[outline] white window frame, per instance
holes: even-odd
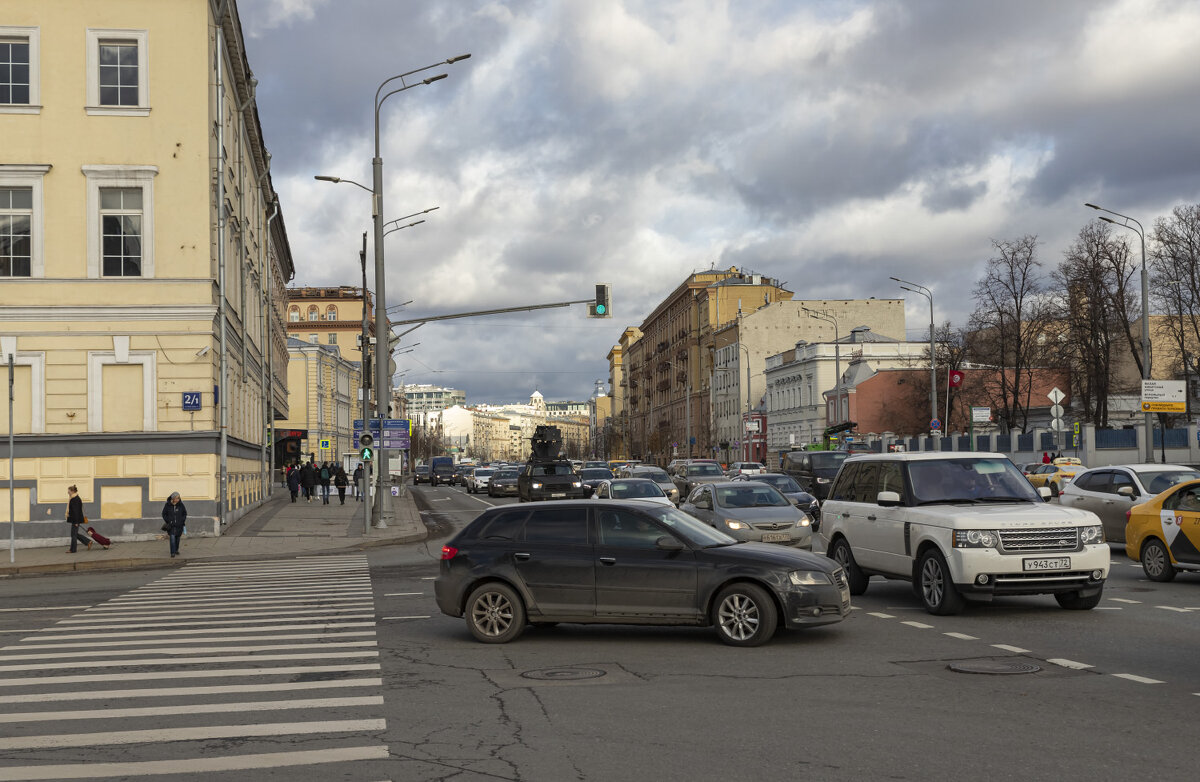
[[[107,277],[103,279],[111,281],[152,279],[155,275],[154,248],[154,214],[153,181],[158,172],[157,166],[85,165],[82,170],[87,179],[87,275],[89,279],[102,279],[100,201],[100,189],[105,188],[140,188],[142,192],[143,211],[142,244],[142,271],[140,277]]]
[[[51,165],[0,164],[0,187],[29,187],[32,191],[31,242],[31,272],[29,277],[6,277],[4,282],[43,278],[45,273],[43,250],[44,224],[44,210],[43,179],[45,174],[51,170]]]
[[[33,403],[31,407],[31,433],[42,434],[46,433],[45,424],[46,394],[45,389],[46,355],[44,351],[21,351],[16,348],[18,336],[0,336],[0,363],[7,364],[8,356],[12,354],[14,366],[31,366],[31,391]]]
[[[110,29],[88,28],[86,32],[86,99],[85,110],[88,115],[137,116],[148,116],[150,112],[148,71],[148,29]],[[137,43],[138,51],[138,106],[101,106],[99,100],[99,47],[101,42],[114,41]]]
[[[155,351],[131,351],[127,349],[128,337],[124,337],[124,355],[118,355],[118,350],[108,351],[88,351],[88,431],[96,433],[104,432],[102,416],[103,408],[103,376],[102,367],[108,365],[140,364],[143,369],[143,432],[157,432],[156,355]]]
[[[0,26],[0,38],[23,38],[27,40],[29,47],[29,91],[29,104],[0,104],[0,114],[40,114],[42,107],[40,101],[40,28],[34,27]]]

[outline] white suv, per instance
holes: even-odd
[[[1099,603],[1111,561],[1099,518],[1092,513],[1045,502],[1016,466],[1000,453],[894,453],[853,457],[844,462],[823,505],[820,533],[829,555],[847,571],[851,594],[864,594],[871,575],[908,580],[930,614],[953,614],[961,610],[965,599],[989,600],[995,595],[1053,594],[1062,608],[1091,609]]]

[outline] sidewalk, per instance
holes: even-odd
[[[10,563],[8,552],[0,552],[0,579],[17,575],[135,569],[182,565],[188,562],[275,558],[360,550],[373,547],[422,541],[428,536],[410,491],[391,499],[395,519],[386,529],[372,528],[364,534],[363,505],[348,497],[345,505],[340,505],[333,491],[329,506],[318,501],[290,503],[290,493],[275,485],[268,501],[231,524],[221,537],[183,537],[178,558],[170,559],[167,539],[135,542],[114,542],[107,551],[95,544],[90,551],[82,544],[76,554],[68,553],[69,541],[64,535],[62,543],[48,548],[16,549],[16,563]]]

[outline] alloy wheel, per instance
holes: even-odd
[[[724,632],[732,638],[741,641],[747,640],[757,632],[760,621],[758,604],[748,596],[743,594],[731,594],[723,601],[719,609],[718,615],[720,624]]]
[[[472,620],[475,625],[485,636],[500,636],[508,630],[513,620],[513,607],[505,595],[495,592],[481,594],[472,606]]]

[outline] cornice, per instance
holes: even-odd
[[[16,306],[0,305],[0,322],[13,322],[34,320],[43,321],[87,321],[210,320],[216,316],[218,311],[216,305],[168,305],[140,304],[108,306],[101,305],[85,306]]]

